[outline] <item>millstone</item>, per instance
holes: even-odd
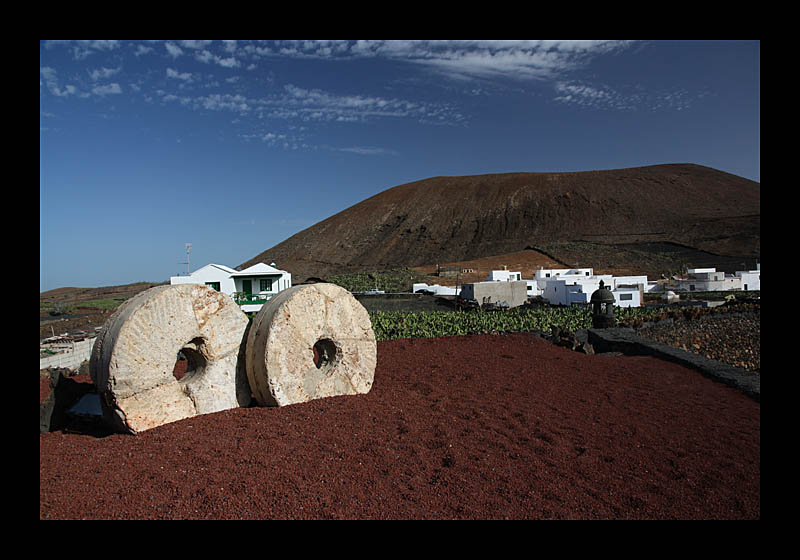
[[[325,397],[367,393],[372,387],[377,358],[376,340],[367,311],[347,290],[332,284],[321,283],[292,287],[280,293],[265,304],[253,320],[246,342],[246,370],[250,386],[257,401],[261,406],[283,406]]]
[[[157,286],[138,294],[120,306],[105,324],[93,347],[90,362],[90,374],[100,396],[104,414],[118,430],[135,433],[181,419],[247,405],[251,396],[243,361],[238,358],[249,320],[231,298],[207,286],[192,284]],[[172,374],[179,354],[190,364],[187,373],[180,381]]]

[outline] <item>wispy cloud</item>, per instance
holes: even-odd
[[[204,49],[196,53],[195,59],[200,62],[208,64],[213,63],[226,68],[237,68],[241,66],[241,64],[235,57],[231,56],[225,57],[213,54],[214,53]]]
[[[92,93],[102,96],[116,94],[121,94],[122,90],[121,86],[117,83],[105,84],[107,85],[96,86],[92,88]]]
[[[692,95],[687,90],[679,88],[665,91],[646,91],[634,86],[615,88],[602,84],[588,84],[580,82],[557,82],[554,87],[556,93],[554,100],[559,103],[584,107],[593,109],[626,111],[641,110],[657,111],[662,110],[683,110],[691,106],[695,100],[706,95],[705,91]]]
[[[410,118],[420,120],[443,120],[449,118],[451,123],[461,121],[461,115],[444,103],[427,103],[376,96],[350,95],[338,95],[318,89],[308,89],[289,84],[284,87],[283,94],[267,102],[272,108],[271,115],[286,118],[298,118],[304,121],[361,122],[376,118]]]
[[[78,89],[73,85],[69,84],[62,88],[55,69],[51,67],[40,67],[40,86],[44,85],[51,94],[59,97],[63,97],[76,94]]]
[[[338,148],[337,151],[346,152],[367,156],[381,156],[385,155],[396,156],[400,154],[397,151],[390,149],[375,147],[369,147],[355,146],[353,147]]]
[[[627,48],[632,42],[593,40],[582,41],[510,40],[449,40],[443,41],[421,40],[361,40],[357,41],[278,41],[271,43],[260,43],[243,46],[241,52],[254,56],[338,59],[353,58],[382,58],[422,65],[451,77],[463,79],[505,77],[520,79],[552,79],[562,73],[582,66],[594,56]]]
[[[630,41],[397,41],[248,41],[168,40],[155,42],[88,41],[49,41],[41,43],[46,50],[60,48],[76,61],[94,55],[87,63],[63,72],[58,63],[40,65],[40,93],[62,98],[95,98],[99,101],[114,95],[140,96],[149,103],[178,104],[190,111],[230,113],[239,138],[285,149],[321,149],[323,142],[314,141],[314,131],[327,124],[346,123],[370,124],[381,121],[409,121],[427,125],[462,126],[470,123],[470,106],[478,96],[492,96],[498,90],[491,85],[496,78],[533,82],[550,92],[555,103],[607,110],[629,110],[641,108],[683,109],[694,101],[688,91],[645,92],[634,86],[606,85],[575,71],[587,69],[594,58],[631,49]],[[434,97],[426,87],[420,96],[411,87],[362,90],[356,81],[349,89],[314,87],[313,83],[286,78],[283,84],[266,63],[279,58],[288,59],[342,61],[381,59],[426,69],[419,82],[428,85],[431,74],[455,79],[461,98]],[[359,144],[329,149],[367,156],[397,155],[392,149]],[[147,71],[135,73],[134,69],[143,67],[141,61],[133,62],[134,57],[148,60]],[[257,67],[264,71],[256,74],[246,71]],[[153,71],[160,58],[162,65],[157,73]],[[107,52],[105,59],[94,53]],[[124,54],[132,60],[127,65]],[[439,78],[436,83],[449,83]]]
[[[90,71],[89,75],[92,81],[97,81],[103,79],[107,79],[117,74],[121,71],[121,66],[116,68],[106,68],[104,67]]]
[[[179,46],[167,41],[164,46],[168,54],[171,58],[177,58],[183,54],[183,50]]]
[[[168,67],[166,70],[166,74],[167,78],[177,79],[186,82],[192,82],[194,78],[193,77],[192,73],[186,72],[179,72],[172,68]]]
[[[401,99],[358,95],[341,95],[318,89],[309,89],[287,84],[282,89],[270,94],[258,97],[247,96],[240,94],[222,93],[191,95],[175,95],[162,90],[158,92],[162,101],[169,102],[177,101],[186,106],[196,109],[233,112],[242,114],[253,114],[260,119],[275,119],[302,122],[366,122],[376,119],[395,119],[408,118],[427,123],[458,124],[464,120],[464,116],[447,103],[419,102]],[[167,77],[189,80],[191,76],[168,68]]]

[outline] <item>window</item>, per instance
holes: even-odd
[[[260,291],[264,292],[265,291],[272,291],[272,280],[270,279],[260,279]]]
[[[206,282],[205,285],[209,286],[218,291],[220,291],[220,282]]]
[[[631,294],[620,294],[620,300],[623,301],[630,301],[633,299],[633,295]]]

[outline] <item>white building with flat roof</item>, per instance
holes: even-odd
[[[741,285],[741,289],[745,291],[760,291],[760,263],[757,263],[756,270],[744,271],[739,271],[735,272],[735,275],[740,278]]]
[[[642,302],[642,289],[637,285],[629,285],[621,284],[615,287],[615,278],[611,275],[593,275],[589,276],[571,275],[560,275],[546,281],[542,296],[552,305],[590,304],[591,296],[598,288],[601,280],[605,286],[609,286],[617,307],[640,307]]]
[[[486,281],[520,281],[522,280],[520,272],[512,271],[504,269],[502,270],[492,270],[489,275],[486,279]]]
[[[678,290],[691,291],[717,291],[740,290],[742,285],[740,277],[726,274],[722,271],[717,271],[716,268],[693,268],[687,270],[687,277],[679,279],[679,283]]]

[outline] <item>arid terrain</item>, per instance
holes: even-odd
[[[281,408],[241,408],[174,422],[136,435],[105,435],[72,429],[40,434],[40,519],[760,519],[760,403],[738,391],[681,366],[652,358],[581,354],[554,345],[532,334],[474,335],[435,339],[405,339],[379,343],[375,384],[367,395],[334,397]],[[40,402],[48,393],[47,381],[40,381]]]
[[[436,177],[389,188],[302,231],[242,264],[247,267],[258,262],[273,262],[292,273],[295,282],[336,273],[405,267],[429,267],[444,263],[463,262],[533,249],[549,255],[552,260],[575,265],[638,270],[639,274],[657,276],[686,264],[686,254],[674,254],[677,246],[695,251],[688,260],[701,261],[696,251],[752,262],[760,255],[760,183],[694,164],[671,164],[625,169],[563,173],[511,173],[453,177]],[[606,262],[612,256],[617,263]]]
[[[155,283],[138,282],[133,284],[92,288],[78,288],[66,287],[40,293],[40,340],[53,336],[78,333],[82,331],[90,334],[103,325],[113,311],[124,301],[140,292],[156,285]]]

